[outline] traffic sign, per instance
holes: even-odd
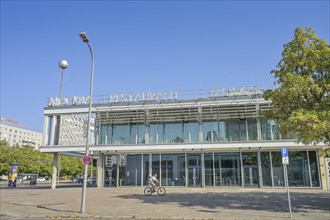
[[[288,149],[288,148],[283,147],[281,148],[282,156],[282,164],[284,164],[288,165],[289,164]]]
[[[282,147],[281,150],[282,153],[282,157],[288,157],[288,148]]]
[[[282,164],[284,164],[288,165],[289,163],[289,158],[287,157],[282,157]]]
[[[86,164],[90,164],[91,162],[91,157],[89,156],[84,156],[83,159],[83,163]]]

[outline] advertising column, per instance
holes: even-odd
[[[16,183],[18,170],[18,163],[10,163],[10,168],[9,179],[8,186],[11,187],[16,187]]]

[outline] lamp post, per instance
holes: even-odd
[[[62,70],[61,72],[61,76],[60,91],[60,101],[62,98],[62,84],[63,80],[64,70],[65,69],[67,68],[69,64],[68,65],[68,61],[64,60],[62,60],[59,62],[59,66]]]
[[[60,104],[62,104],[62,85],[63,81],[64,69],[66,69],[67,68],[69,64],[68,61],[63,59],[59,63],[59,67],[60,67],[62,71],[61,70],[61,75],[60,90]],[[58,175],[57,182],[59,185],[60,179],[60,157],[58,157]]]
[[[88,156],[89,154],[90,134],[91,113],[92,105],[93,86],[94,76],[94,57],[92,49],[89,43],[89,39],[86,34],[85,32],[80,32],[79,35],[82,41],[87,44],[90,51],[92,62],[91,72],[90,89],[89,109],[88,118],[87,131],[86,146],[86,150],[85,155]],[[85,163],[84,170],[84,178],[82,194],[81,209],[81,213],[85,213],[86,194],[87,182],[88,169],[88,165],[89,164]]]

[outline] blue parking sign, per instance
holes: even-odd
[[[288,148],[282,147],[281,150],[282,153],[282,157],[288,157]]]

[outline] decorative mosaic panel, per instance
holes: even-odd
[[[61,115],[60,130],[60,145],[85,145],[86,143],[87,131],[88,118],[88,114],[68,114],[66,115]]]

